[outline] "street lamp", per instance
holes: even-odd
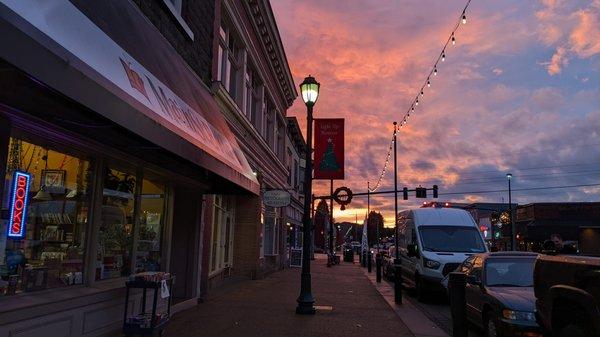
[[[506,175],[508,183],[508,187],[509,197],[508,199],[509,203],[509,217],[511,225],[511,248],[512,250],[516,250],[516,232],[515,225],[513,217],[512,208],[512,204],[511,185],[512,175],[511,173],[507,173]]]
[[[313,107],[317,100],[319,95],[320,84],[309,74],[300,85],[302,98],[307,108],[307,129],[306,158],[304,188],[304,192],[305,196],[304,200],[303,229],[303,250],[302,261],[301,284],[300,294],[297,300],[298,304],[296,310],[296,314],[315,314],[314,302],[315,302],[311,289],[310,258],[310,250],[312,223],[311,214],[311,198],[306,196],[312,196],[312,135],[313,113]]]

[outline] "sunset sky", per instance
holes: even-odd
[[[398,135],[399,187],[431,186],[437,182],[441,193],[499,190],[507,187],[505,173],[513,173],[513,200],[519,203],[550,201],[600,201],[600,185],[577,188],[517,191],[521,189],[553,186],[600,184],[600,0],[574,1],[473,0],[467,11],[468,22],[457,30],[456,45],[447,47],[446,56],[417,110]],[[461,12],[467,0],[371,0],[275,0],[271,2],[296,85],[311,73],[321,84],[321,94],[315,108],[315,117],[344,117],[346,121],[346,181],[335,181],[335,187],[348,186],[355,192],[366,192],[367,180],[375,183],[383,167],[392,133],[392,121],[400,120],[420,88]],[[499,202],[508,200],[508,192],[496,193],[440,195],[440,201],[461,202]],[[355,198],[346,211],[340,212],[337,204],[334,213],[337,221],[365,217],[366,198]],[[387,226],[393,226],[393,195],[371,198],[371,209],[383,212]],[[298,98],[288,114],[297,116],[304,131],[306,114],[302,99]],[[393,172],[390,165],[380,190],[393,189]],[[314,187],[318,196],[328,192],[328,182],[316,181]],[[400,201],[400,209],[414,207],[424,200],[411,197],[409,201]]]

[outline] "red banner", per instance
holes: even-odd
[[[340,118],[334,119],[315,119],[314,132],[314,179],[344,179],[344,119]]]

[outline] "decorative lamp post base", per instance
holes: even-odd
[[[310,289],[301,289],[301,293],[297,300],[296,314],[309,315],[314,315],[316,311],[314,304],[315,301]],[[308,285],[310,288],[311,280],[311,275],[306,273],[302,273],[301,276],[302,285]]]

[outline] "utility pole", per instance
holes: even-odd
[[[393,121],[394,129],[393,139],[394,153],[394,202],[395,236],[394,240],[395,244],[394,274],[394,285],[395,303],[402,304],[402,286],[401,265],[401,261],[399,253],[399,245],[398,214],[398,197],[397,164],[397,123]]]

